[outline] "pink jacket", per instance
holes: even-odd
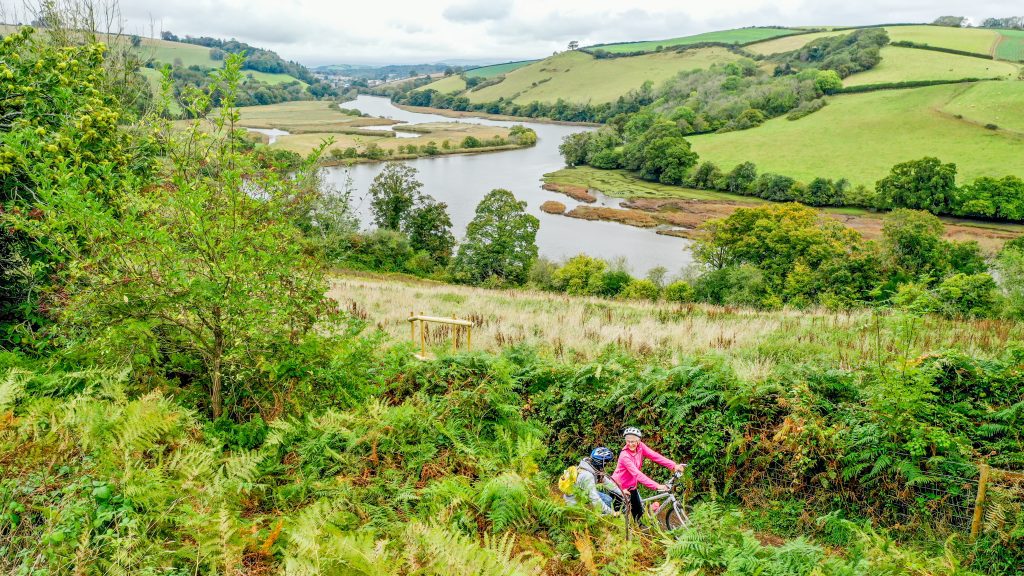
[[[620,453],[615,470],[611,477],[623,490],[631,490],[635,488],[638,482],[651,489],[657,489],[658,484],[640,471],[645,457],[662,466],[671,469],[675,467],[676,463],[653,450],[641,441],[638,446],[636,451],[630,451],[624,447]]]

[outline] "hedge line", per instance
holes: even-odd
[[[954,80],[925,80],[881,83],[844,87],[836,91],[835,94],[843,94],[862,93],[880,90],[886,90],[912,88],[948,84],[976,82],[990,80],[999,80],[999,78],[980,78],[972,77]]]
[[[965,56],[980,58],[990,60],[996,59],[993,55],[960,50],[912,42],[913,41],[898,41],[889,43],[893,46],[935,51]]]

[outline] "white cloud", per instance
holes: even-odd
[[[928,21],[945,14],[965,15],[977,22],[986,17],[1019,14],[1019,3],[1002,0],[981,0],[971,3],[943,0],[901,0],[898,6],[879,0],[867,0],[857,3],[833,0],[722,0],[715,2],[680,2],[676,0],[513,0],[460,0],[430,3],[419,0],[390,0],[386,2],[319,0],[119,0],[127,32],[149,35],[151,16],[158,32],[162,27],[179,35],[230,37],[278,51],[283,57],[312,65],[331,63],[417,63],[450,60],[513,60],[542,57],[564,48],[571,39],[585,44],[667,38],[700,32],[755,25],[851,25],[886,22]],[[20,5],[21,0],[0,0],[0,4]]]
[[[472,0],[468,2],[462,2],[446,7],[442,13],[445,19],[455,22],[466,23],[482,22],[502,19],[510,14],[512,7],[512,0]]]

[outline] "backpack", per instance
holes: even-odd
[[[578,467],[574,465],[569,467],[560,475],[558,482],[558,488],[563,494],[570,495],[574,493],[575,486],[578,475]]]

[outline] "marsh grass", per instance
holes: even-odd
[[[494,290],[441,284],[406,277],[345,273],[333,280],[330,295],[396,343],[410,341],[408,317],[411,312],[473,320],[472,348],[493,351],[520,344],[532,345],[560,359],[586,361],[610,347],[671,362],[685,355],[706,354],[721,356],[741,377],[756,381],[768,376],[778,366],[815,362],[848,370],[900,370],[927,354],[953,348],[982,357],[996,355],[1012,342],[1024,338],[1024,324],[1007,320],[949,320],[937,317],[918,318],[885,311],[836,312],[822,309],[765,311],[695,304],[676,304],[610,300],[526,290]],[[451,334],[446,328],[430,327],[427,344],[440,354],[452,349]]]

